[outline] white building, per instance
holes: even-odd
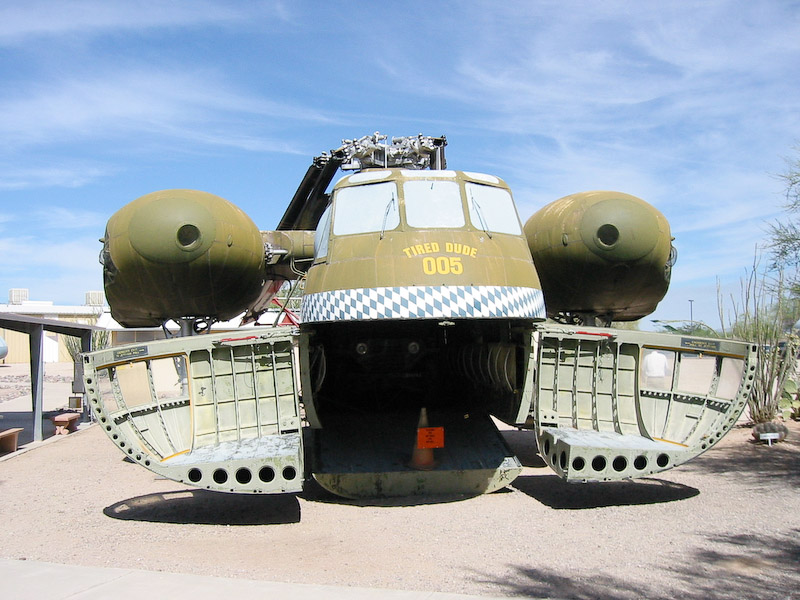
[[[30,317],[61,320],[76,323],[95,324],[106,308],[103,291],[86,291],[84,306],[55,305],[52,301],[37,301],[29,299],[29,290],[22,288],[9,289],[9,300],[7,304],[0,304],[0,313],[12,313]],[[29,341],[26,334],[0,328],[0,337],[4,338],[8,346],[8,353],[2,362],[7,363],[27,363],[30,359]],[[65,345],[61,335],[47,331],[44,341],[44,362],[73,362]]]
[[[124,328],[112,318],[102,291],[86,291],[86,303],[82,306],[57,305],[50,301],[31,301],[27,289],[17,288],[9,290],[9,304],[0,304],[0,313],[13,313],[25,316],[58,320],[95,325],[110,331],[109,344],[114,346],[162,339],[166,336],[161,328]],[[0,328],[0,336],[6,340],[8,347],[8,354],[0,363],[27,363],[30,359],[29,342],[26,334]],[[44,362],[73,362],[62,335],[46,331],[44,345]],[[228,321],[216,323],[212,329],[215,333],[239,329],[240,317]],[[269,311],[260,317],[258,325],[272,325],[279,314],[275,311]],[[178,328],[177,324],[170,322],[167,329],[177,334]],[[285,314],[280,324],[286,324]],[[253,323],[244,327],[254,327]]]

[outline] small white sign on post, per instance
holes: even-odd
[[[760,433],[758,438],[762,441],[767,441],[769,446],[771,446],[773,440],[778,441],[780,438],[780,433],[774,432],[767,433]]]

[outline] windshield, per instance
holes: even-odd
[[[474,227],[493,233],[521,234],[521,229],[519,219],[510,193],[506,189],[470,183],[466,183],[467,201],[471,221]]]
[[[404,200],[408,226],[421,228],[430,227],[455,228],[465,226],[465,221],[460,190],[457,182],[451,181],[417,180],[403,182]]]
[[[327,256],[328,248],[328,243],[330,232],[331,210],[331,204],[325,210],[318,224],[314,239],[314,257],[318,258]]]
[[[333,233],[337,235],[344,235],[374,232],[381,232],[394,229],[400,224],[399,213],[396,197],[396,185],[392,182],[386,182],[360,186],[341,188],[336,191],[334,202]]]

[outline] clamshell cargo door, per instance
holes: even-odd
[[[535,389],[532,416],[535,421],[540,453],[560,477],[574,481],[606,481],[644,476],[680,465],[715,445],[735,423],[745,407],[756,368],[756,347],[750,343],[636,331],[564,326],[544,326],[539,328]]]
[[[185,337],[107,349],[84,355],[85,382],[90,405],[101,426],[114,443],[132,460],[162,476],[186,484],[218,491],[246,493],[300,492],[304,476],[302,430],[299,403],[299,357],[303,334],[289,328],[255,328],[239,332]]]

